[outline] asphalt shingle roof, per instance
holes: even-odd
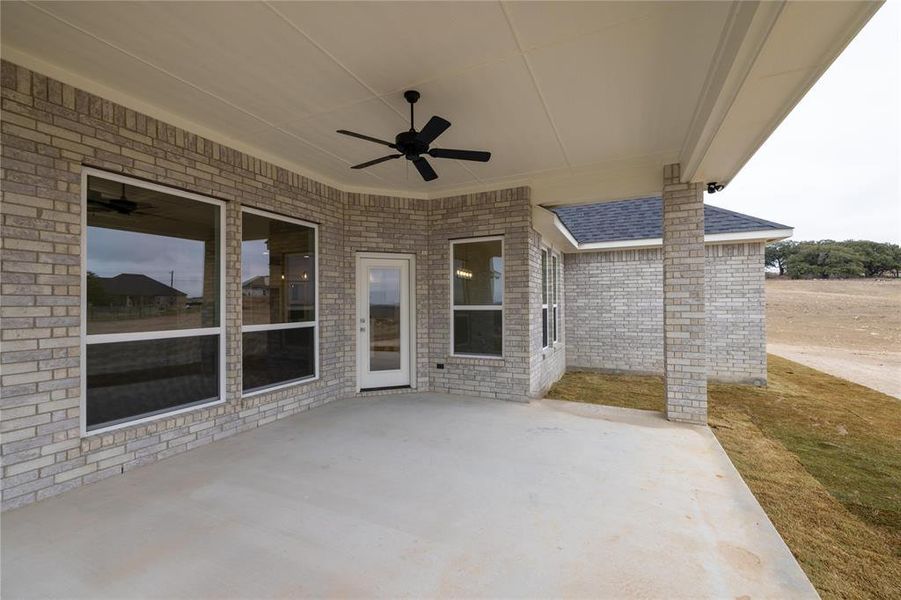
[[[579,243],[588,243],[662,238],[662,201],[660,197],[645,198],[572,206],[563,206],[552,209]],[[705,234],[714,234],[776,229],[787,229],[791,227],[740,213],[704,204]]]
[[[97,277],[100,283],[107,294],[115,296],[123,295],[132,296],[185,296],[185,293],[142,274],[123,273],[113,277]]]

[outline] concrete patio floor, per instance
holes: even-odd
[[[817,597],[813,588],[708,429],[673,424],[652,413],[547,400],[526,405],[431,394],[408,394],[339,401],[2,516],[2,593],[4,597],[200,597],[385,596],[752,597]]]

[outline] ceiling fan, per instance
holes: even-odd
[[[126,216],[134,214],[148,214],[141,212],[135,212],[139,209],[148,208],[152,208],[152,205],[144,203],[140,204],[131,200],[126,197],[126,186],[123,182],[121,196],[106,199],[101,191],[92,189],[88,191],[88,210],[91,212],[111,212]]]
[[[337,130],[337,133],[384,145],[399,152],[352,166],[351,169],[363,169],[386,161],[403,157],[412,162],[425,181],[431,181],[439,177],[425,157],[442,158],[482,162],[487,162],[491,156],[491,152],[437,148],[430,148],[430,144],[451,126],[450,122],[438,116],[433,116],[420,131],[416,131],[414,124],[414,104],[420,99],[420,93],[415,90],[404,91],[404,97],[410,105],[410,129],[397,134],[394,143],[346,130]]]

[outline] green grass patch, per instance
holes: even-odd
[[[712,383],[709,387],[709,420],[715,434],[822,596],[832,598],[894,598],[901,587],[901,400],[770,354],[767,388]],[[651,410],[663,410],[662,378],[575,372],[566,374],[547,394],[551,398]]]

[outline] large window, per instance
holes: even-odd
[[[316,226],[311,224],[245,208],[242,217],[242,304],[243,390],[246,394],[317,377],[318,365]]]
[[[85,346],[83,366],[83,430],[93,432],[221,400],[223,396],[224,350],[222,315],[223,204],[219,201],[87,168],[84,177],[85,213],[85,264],[83,281]]]
[[[556,254],[552,256],[552,318],[553,342],[555,343],[559,341],[559,315],[558,306],[559,298],[558,294],[559,264],[558,257]]]
[[[503,348],[503,298],[504,276],[503,245],[501,237],[451,241],[452,322],[451,333],[451,348],[454,355],[501,357]]]
[[[542,348],[548,348],[548,257],[548,251],[545,249],[541,249],[541,296],[542,310],[541,314],[542,324]]]

